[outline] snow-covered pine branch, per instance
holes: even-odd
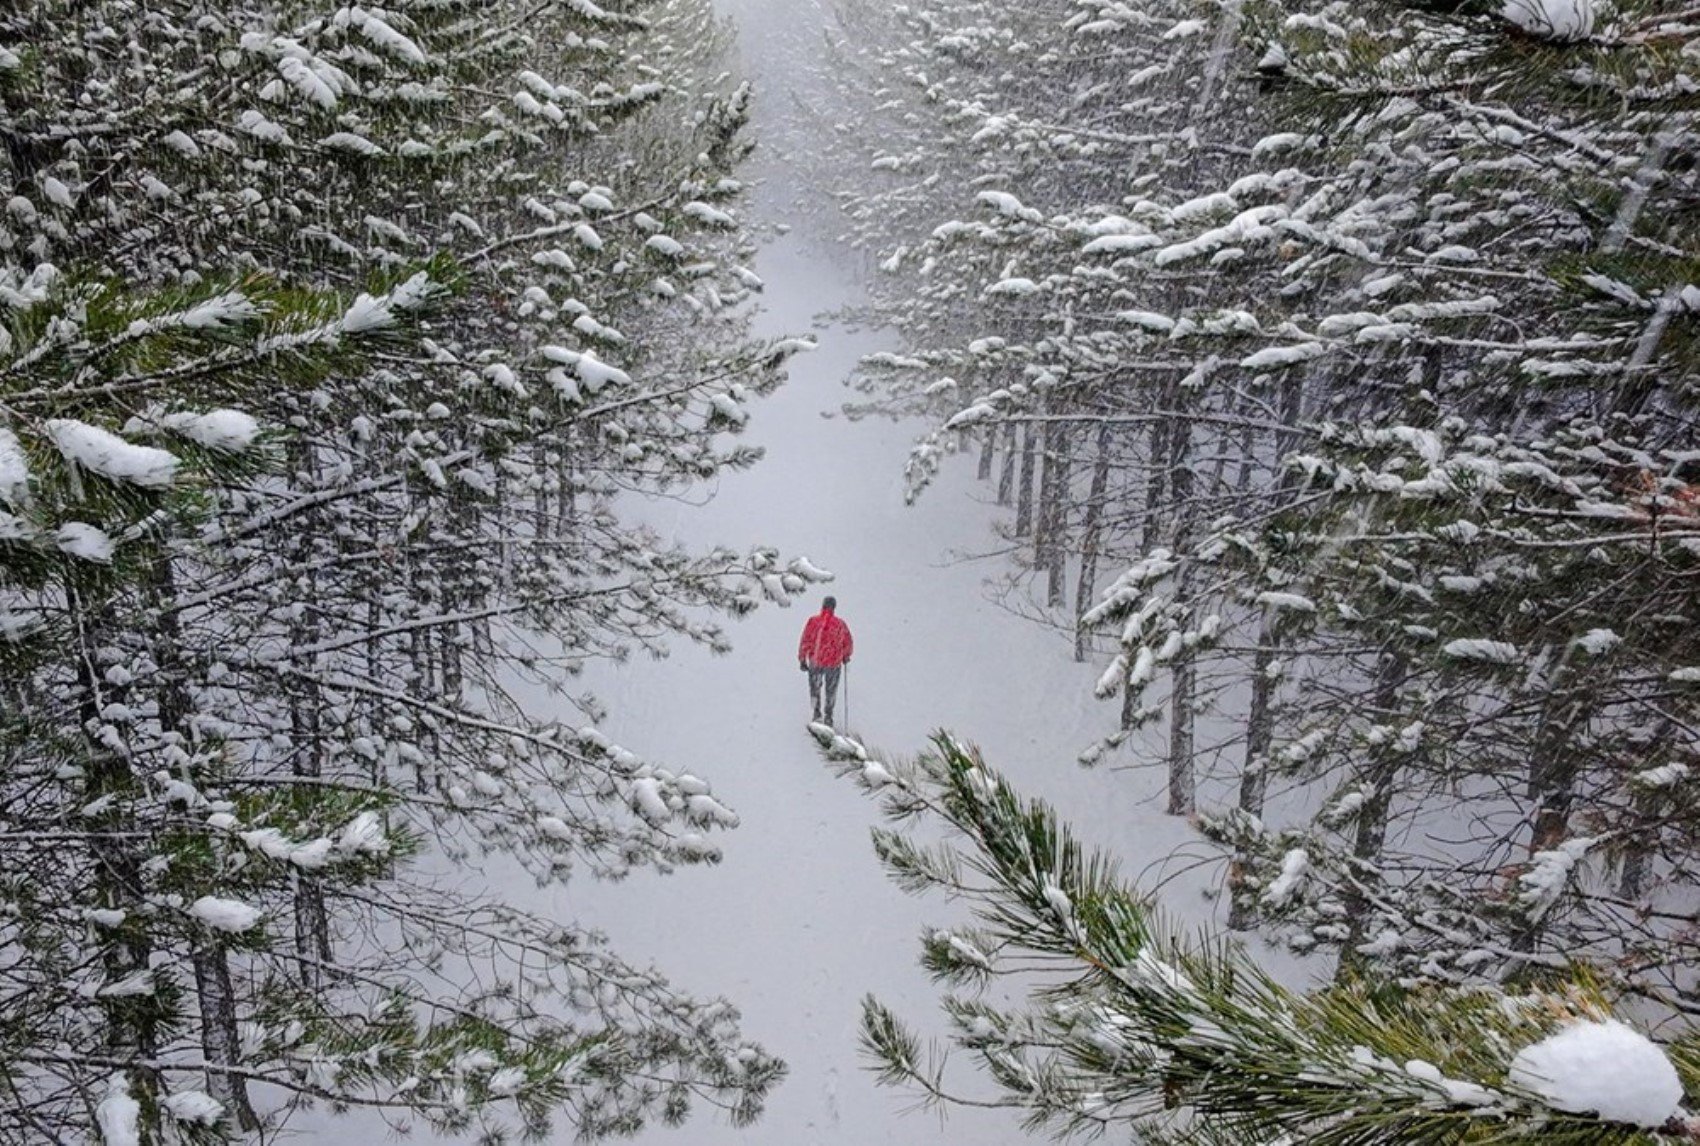
[[[1371,977],[1300,993],[1278,984],[1235,945],[1169,931],[1150,896],[1120,879],[1113,857],[1086,851],[1047,805],[1022,797],[970,747],[944,733],[914,762],[884,761],[857,743],[821,731],[823,752],[834,767],[883,800],[887,817],[911,823],[918,813],[948,833],[944,843],[922,851],[903,835],[880,843],[880,856],[892,878],[912,890],[942,890],[966,918],[930,932],[924,959],[935,976],[963,991],[945,997],[951,1044],[1032,1127],[1058,1135],[1107,1132],[1163,1142],[1461,1142],[1533,1134],[1545,1141],[1603,1144],[1685,1139],[1695,1127],[1685,1104],[1692,1079],[1686,1046],[1668,1052],[1612,1015],[1603,997],[1584,980],[1533,989],[1407,987]],[[872,998],[864,1005],[862,1045],[882,1081],[944,1105],[985,1102],[957,1083],[943,1049],[924,1047],[892,1010]],[[976,990],[991,977],[1019,1002],[1001,1005]],[[961,868],[978,873],[971,886],[957,878]]]

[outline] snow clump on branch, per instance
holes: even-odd
[[[1677,1112],[1684,1092],[1675,1069],[1663,1051],[1644,1036],[1616,1020],[1579,1021],[1520,1051],[1511,1064],[1508,1081],[1540,1097],[1557,1109],[1572,1113],[1595,1113],[1605,1119],[1646,1128],[1661,1127]]]
[[[1592,35],[1595,23],[1594,0],[1506,0],[1501,10],[1502,17],[1534,37],[1564,42],[1584,40]]]

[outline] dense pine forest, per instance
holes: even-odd
[[[1700,1141],[1700,580],[1700,7],[1632,0],[839,0],[805,48],[819,99],[783,102],[796,223],[866,280],[854,321],[891,337],[854,370],[833,435],[893,421],[915,440],[905,470],[865,482],[922,510],[968,481],[995,521],[980,550],[994,600],[1097,686],[1083,711],[1026,714],[1054,763],[1149,787],[1210,858],[1211,902],[1142,879],[1138,838],[1086,846],[1030,783],[1020,792],[962,725],[924,745],[879,743],[877,720],[814,723],[784,767],[842,774],[829,816],[861,821],[854,784],[891,820],[856,857],[952,918],[922,935],[920,962],[947,993],[931,1037],[881,1000],[883,950],[865,961],[860,1054],[892,1103],[1007,1109],[1020,1137],[1202,1144]],[[602,730],[612,715],[586,677],[670,649],[730,650],[734,619],[819,598],[833,564],[773,546],[755,517],[722,545],[679,542],[650,513],[763,473],[749,430],[814,338],[757,336],[763,228],[749,221],[762,85],[739,75],[735,27],[703,0],[404,0],[392,6],[45,0],[0,10],[0,250],[0,1142],[142,1145],[339,1138],[339,1120],[473,1142],[641,1137],[691,1119],[756,1128],[788,1065],[743,1029],[736,998],[689,990],[582,919],[530,907],[526,887],[660,878],[735,848],[740,817],[697,759],[660,760]],[[916,1119],[913,1142],[955,1141],[950,1120]],[[1046,665],[970,662],[961,674],[1050,673]]]

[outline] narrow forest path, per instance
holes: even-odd
[[[849,685],[851,724],[872,746],[913,753],[941,726],[983,747],[991,762],[1071,816],[1087,839],[1116,847],[1134,867],[1193,844],[1188,828],[1159,814],[1160,776],[1082,772],[1073,756],[1109,715],[1090,698],[1097,668],[1072,663],[1068,642],[990,603],[981,582],[1001,567],[955,559],[989,545],[992,511],[969,465],[952,467],[915,507],[903,505],[903,463],[918,427],[832,416],[851,395],[843,385],[859,357],[884,345],[878,333],[815,325],[817,318],[861,299],[843,254],[813,240],[792,209],[798,199],[823,201],[833,188],[802,186],[786,155],[810,142],[790,136],[789,101],[831,97],[813,91],[822,8],[796,0],[722,0],[740,22],[746,72],[758,83],[756,197],[747,210],[758,227],[799,224],[764,247],[754,267],[767,284],[756,328],[760,336],[814,333],[821,348],[794,359],[790,382],[756,407],[748,438],[768,451],[754,470],[725,479],[706,504],[658,503],[645,510],[645,519],[692,545],[769,543],[835,572],[834,592],[858,642]],[[948,904],[910,900],[883,878],[868,843],[875,807],[824,767],[805,732],[807,688],[794,660],[797,636],[819,593],[802,609],[765,608],[730,629],[734,652],[719,658],[695,648],[601,672],[592,683],[612,711],[603,731],[657,763],[702,774],[742,817],[742,827],[719,838],[727,856],[721,865],[604,886],[578,882],[550,893],[546,907],[603,928],[625,956],[652,960],[684,989],[727,997],[743,1011],[746,1034],[787,1059],[792,1070],[757,1126],[740,1130],[701,1110],[682,1129],[652,1128],[638,1141],[696,1146],[999,1144],[1029,1141],[1006,1112],[916,1113],[908,1096],[877,1087],[856,1051],[859,1000],[870,991],[916,1019],[936,1014],[935,993],[915,961],[922,924],[952,919]]]
[[[550,908],[603,928],[627,957],[650,958],[687,990],[727,995],[744,1013],[746,1033],[789,1061],[791,1073],[758,1126],[736,1131],[705,1112],[677,1131],[655,1128],[639,1141],[710,1146],[742,1142],[779,1146],[1024,1142],[1008,1116],[954,1113],[943,1127],[929,1114],[905,1114],[905,1096],[877,1088],[856,1054],[859,999],[871,991],[913,1016],[931,1015],[935,997],[916,962],[921,925],[951,918],[946,904],[910,900],[882,877],[868,841],[876,810],[850,783],[832,777],[803,729],[809,706],[794,652],[806,610],[766,608],[730,629],[735,651],[723,658],[684,648],[665,661],[635,661],[592,681],[612,711],[602,730],[651,760],[706,776],[743,823],[718,839],[727,858],[719,865],[607,886],[578,882],[554,893]],[[1066,642],[990,604],[981,583],[989,567],[952,560],[953,553],[986,543],[989,515],[967,473],[955,475],[913,507],[903,505],[901,476],[911,428],[822,417],[844,400],[843,378],[878,338],[831,328],[816,330],[821,349],[796,360],[788,387],[756,409],[751,434],[769,453],[752,472],[728,479],[706,505],[652,507],[648,519],[690,543],[771,543],[835,572],[839,609],[858,639],[850,684],[851,725],[871,746],[912,753],[941,726],[983,746],[992,762],[1065,809],[1091,838],[1161,855],[1188,837],[1186,827],[1159,815],[1155,772],[1146,801],[1127,777],[1083,772],[1072,761],[1085,729],[1093,669],[1072,663]],[[766,335],[810,330],[813,312],[851,301],[854,287],[794,234],[766,247],[756,266],[769,285],[759,330]]]

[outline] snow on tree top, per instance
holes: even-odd
[[[1511,643],[1485,639],[1456,639],[1447,643],[1443,651],[1449,656],[1461,659],[1486,661],[1503,664],[1517,664],[1520,658],[1517,647]]]
[[[233,933],[246,931],[256,926],[260,918],[260,912],[256,908],[237,900],[213,896],[203,896],[191,903],[188,910],[191,915],[216,930]]]
[[[187,1090],[171,1093],[164,1098],[163,1104],[169,1113],[178,1121],[208,1127],[215,1126],[224,1115],[225,1107],[205,1092],[198,1090]]]
[[[1040,222],[1044,217],[1041,213],[1023,205],[1017,197],[1006,192],[991,190],[986,190],[978,193],[976,197],[977,201],[990,206],[1000,214],[1034,223]]]
[[[96,1109],[96,1118],[104,1146],[140,1146],[142,1142],[139,1121],[141,1106],[129,1093],[128,1081],[124,1072],[118,1070],[110,1076],[105,1093]]]
[[[153,447],[135,445],[104,429],[73,419],[50,419],[45,424],[46,433],[63,456],[74,465],[107,479],[157,489],[169,486],[175,478],[179,460],[167,451]]]
[[[58,548],[63,552],[80,559],[103,564],[110,563],[115,549],[115,543],[105,531],[91,524],[80,522],[66,522],[55,531],[54,537]]]
[[[1595,24],[1595,0],[1505,0],[1500,13],[1503,18],[1533,36],[1564,42],[1583,40],[1592,36]]]
[[[9,428],[0,425],[0,499],[12,505],[19,505],[27,494],[29,478],[27,462],[18,438]]]
[[[1308,854],[1304,849],[1296,848],[1288,851],[1283,860],[1280,872],[1263,892],[1262,902],[1271,906],[1283,905],[1298,892],[1308,878],[1312,865]]]

